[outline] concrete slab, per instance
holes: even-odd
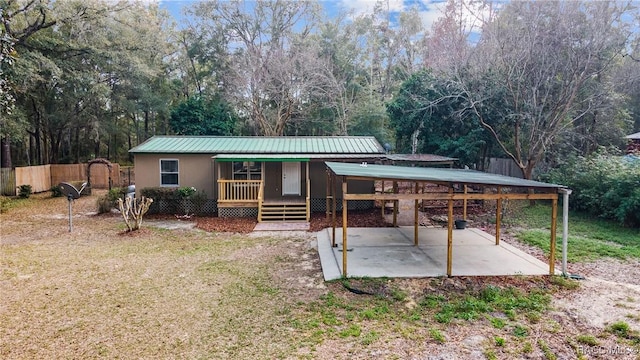
[[[447,245],[447,228],[419,228],[419,245],[414,247],[414,229],[411,225],[394,228],[347,228],[347,268],[349,277],[437,277],[446,275]],[[453,230],[453,253],[452,276],[538,275],[545,275],[549,273],[548,264],[502,241],[497,247],[494,236],[476,228],[469,228],[462,230]],[[342,228],[336,230],[336,248],[331,247],[331,229],[326,229],[318,233],[318,249],[325,280],[339,279],[342,275]]]
[[[257,223],[253,230],[254,231],[308,231],[310,227],[310,222],[261,222]]]

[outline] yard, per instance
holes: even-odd
[[[640,280],[637,243],[621,243],[608,238],[613,230],[601,238],[589,239],[589,248],[630,248],[629,255],[604,251],[571,259],[570,271],[587,276],[587,280],[575,281],[557,277],[511,277],[410,279],[352,279],[327,283],[323,282],[313,233],[295,233],[285,236],[224,233],[193,228],[164,229],[158,220],[149,220],[137,234],[126,234],[124,224],[117,215],[94,215],[96,196],[81,198],[74,203],[74,232],[68,233],[67,199],[36,195],[1,214],[0,319],[0,357],[10,359],[57,358],[253,358],[386,359],[427,358],[501,359],[512,358],[601,358],[640,359]],[[520,228],[513,228],[508,241],[541,257],[545,253],[536,243],[536,224],[518,222]],[[570,242],[578,244],[587,237],[579,232]],[[516,242],[515,235],[535,240]]]

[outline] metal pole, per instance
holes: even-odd
[[[562,272],[563,276],[568,276],[567,269],[568,231],[568,220],[569,200],[569,196],[573,191],[569,189],[561,189],[560,191],[563,195],[563,226],[562,249]]]
[[[69,232],[72,232],[72,200],[73,202],[72,196],[68,196],[69,212]]]

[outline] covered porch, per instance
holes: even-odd
[[[311,183],[309,167],[309,158],[293,155],[285,157],[280,155],[264,155],[254,156],[245,154],[239,155],[227,154],[215,156],[216,166],[217,202],[219,211],[233,210],[242,215],[254,213],[259,222],[270,221],[299,221],[308,222],[310,218],[310,189]]]

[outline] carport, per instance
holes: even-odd
[[[500,235],[502,204],[503,200],[551,200],[550,231],[550,252],[548,264],[548,274],[555,275],[555,260],[557,209],[559,194],[563,194],[563,274],[566,273],[566,247],[568,216],[568,197],[571,191],[564,186],[469,170],[440,168],[428,168],[385,165],[326,162],[328,179],[327,200],[331,205],[327,207],[327,215],[332,217],[331,247],[336,247],[336,219],[337,197],[342,196],[342,276],[347,277],[349,274],[347,265],[349,248],[347,231],[348,201],[355,200],[394,201],[394,214],[397,210],[397,203],[401,200],[414,200],[413,244],[417,249],[420,244],[418,217],[419,200],[447,200],[448,209],[446,243],[446,276],[452,276],[453,252],[453,235],[454,217],[453,205],[455,200],[463,200],[465,207],[468,200],[496,200],[496,225],[495,246],[500,245]],[[347,180],[369,180],[392,181],[396,190],[395,183],[400,181],[412,183],[412,193],[350,193],[347,184]],[[438,184],[447,188],[448,192],[419,192],[424,183]],[[476,189],[472,193],[469,189]],[[463,216],[466,218],[466,209]],[[339,187],[341,182],[341,192]]]

